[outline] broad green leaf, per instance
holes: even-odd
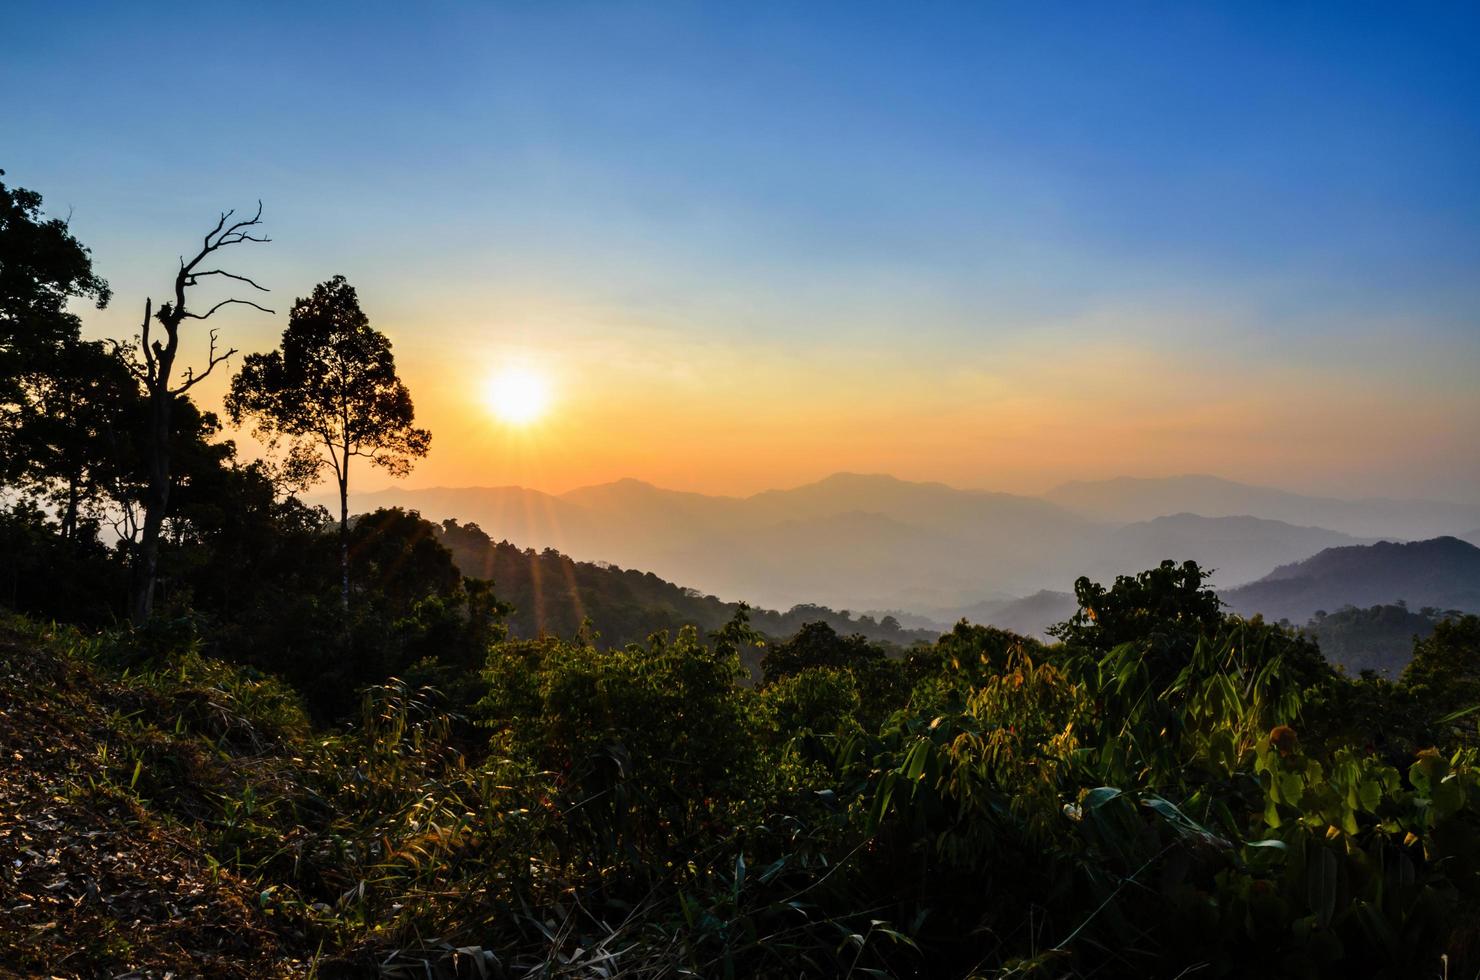
[[[1121,797],[1124,793],[1118,787],[1101,786],[1090,790],[1085,793],[1082,802],[1083,809],[1093,810],[1097,809],[1111,800]]]

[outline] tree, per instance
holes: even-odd
[[[105,307],[110,297],[109,284],[93,272],[89,251],[75,239],[64,220],[43,218],[41,195],[22,188],[9,188],[0,181],[0,479],[15,480],[30,466],[33,454],[25,441],[26,425],[45,415],[35,411],[34,379],[67,347],[78,342],[81,321],[66,308],[73,298],[92,298],[99,308]]]
[[[1402,684],[1412,690],[1422,699],[1443,713],[1480,705],[1480,615],[1464,615],[1437,622],[1431,635],[1414,643],[1414,657],[1402,675]]]
[[[261,202],[252,218],[229,223],[235,211],[222,212],[216,226],[205,235],[199,251],[188,261],[182,258],[174,281],[173,298],[155,310],[148,298],[131,368],[144,386],[149,403],[143,441],[148,481],[142,500],[143,518],[134,556],[129,613],[134,624],[141,625],[151,616],[158,569],[159,540],[169,503],[171,484],[172,414],[177,401],[212,372],[216,366],[237,353],[233,348],[217,353],[217,330],[210,330],[206,365],[199,373],[189,367],[177,384],[174,373],[182,325],[188,320],[207,320],[223,307],[240,303],[268,313],[274,312],[249,300],[230,298],[217,302],[203,313],[192,312],[187,305],[188,291],[208,277],[222,277],[242,282],[260,291],[268,291],[250,278],[220,269],[201,269],[202,264],[223,248],[247,242],[264,243],[270,240],[253,234],[253,229],[260,224]],[[164,331],[164,340],[151,339],[151,325],[155,320]]]
[[[372,582],[375,592],[392,615],[405,616],[417,601],[431,595],[450,596],[457,588],[462,578],[451,551],[440,542],[438,526],[421,518],[417,512],[394,508],[383,508],[358,518],[351,534],[352,570],[361,581]]]
[[[252,418],[256,433],[273,447],[282,439],[288,442],[288,467],[304,486],[316,478],[326,463],[333,471],[340,499],[341,605],[348,612],[350,575],[348,502],[350,458],[359,456],[397,476],[404,476],[428,452],[431,433],[414,425],[414,409],[409,390],[398,376],[389,339],[370,325],[353,288],[342,275],[316,286],[312,296],[296,301],[279,350],[249,356],[233,382],[225,404],[234,423]]]
[[[76,541],[83,522],[100,517],[109,502],[118,503],[120,482],[137,466],[133,443],[143,412],[143,397],[125,362],[100,342],[70,340],[35,363],[22,379],[26,397],[22,411],[19,444],[24,456],[16,465],[19,479],[30,484],[57,510],[62,538]]]
[[[797,634],[785,642],[771,647],[761,661],[764,683],[768,684],[810,668],[848,669],[871,660],[884,660],[885,654],[883,650],[870,644],[862,634],[841,636],[828,624],[818,621],[806,623]]]
[[[1079,610],[1071,620],[1050,629],[1050,633],[1068,644],[1106,652],[1122,643],[1139,640],[1192,643],[1199,635],[1213,633],[1222,622],[1221,603],[1216,594],[1203,586],[1207,575],[1196,563],[1165,560],[1157,567],[1132,576],[1120,575],[1109,589],[1083,576],[1076,580],[1074,588]]]

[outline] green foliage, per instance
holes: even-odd
[[[761,660],[762,683],[768,689],[784,684],[786,694],[777,693],[777,697],[810,697],[804,689],[822,684],[827,687],[842,684],[852,689],[856,705],[849,712],[855,722],[870,730],[875,729],[883,718],[899,707],[908,691],[905,666],[898,661],[890,659],[885,648],[868,642],[863,635],[840,636],[827,622],[807,623],[789,640],[771,645]],[[802,684],[787,682],[802,675],[810,675]],[[823,684],[824,676],[831,676],[831,682]],[[842,696],[840,691],[831,696],[835,699]],[[813,694],[823,696],[820,689]]]
[[[841,732],[862,731],[863,727],[858,720],[862,706],[858,685],[851,671],[834,667],[813,666],[804,668],[766,684],[761,690],[761,703],[771,715],[776,729],[784,737],[813,733],[832,735]]]
[[[416,513],[390,507],[357,518],[349,538],[351,572],[357,587],[371,593],[390,613],[401,615],[409,612],[413,603],[427,596],[449,596],[458,588],[461,577],[449,551],[439,542],[436,526],[420,518]]]
[[[1083,577],[1076,580],[1074,590],[1080,609],[1070,621],[1054,629],[1053,634],[1069,644],[1090,646],[1102,651],[1128,641],[1148,639],[1169,643],[1216,628],[1220,613],[1220,603],[1213,591],[1202,588],[1206,575],[1194,562],[1186,562],[1180,565],[1168,559],[1155,568],[1132,576],[1118,576],[1113,586],[1108,589]]]
[[[47,352],[35,354],[20,381],[25,400],[18,411],[14,445],[20,456],[11,470],[18,483],[46,500],[59,516],[61,536],[70,539],[78,536],[81,523],[103,517],[108,503],[130,495],[137,467],[132,450],[142,427],[145,407],[138,383],[121,359],[99,342],[83,342],[74,338]]]
[[[127,570],[98,539],[96,526],[85,525],[70,541],[61,536],[59,527],[34,503],[23,500],[7,510],[0,510],[0,553],[6,557],[0,564],[0,607],[22,610],[39,617],[95,626],[111,624],[123,602]]]
[[[772,646],[762,660],[763,681],[770,683],[809,668],[825,667],[847,669],[875,660],[883,660],[885,651],[872,646],[860,635],[841,637],[824,622],[807,623],[795,636],[783,643]]]
[[[35,411],[35,392],[28,390],[67,349],[79,344],[80,320],[67,308],[71,299],[91,298],[101,309],[110,299],[109,285],[93,272],[89,251],[75,239],[64,219],[43,217],[41,196],[35,192],[0,183],[0,476],[9,481],[32,460],[24,439],[27,426],[45,418],[47,413]]]
[[[959,709],[974,690],[986,680],[1003,672],[1009,662],[1025,657],[1033,658],[1042,657],[1046,648],[1036,640],[993,627],[974,624],[962,620],[948,633],[940,637],[934,647],[912,650],[903,665],[906,680],[912,688],[916,707],[923,711],[933,707]]]
[[[769,659],[773,677],[756,692],[742,686],[739,651],[758,639],[743,614],[705,640],[694,629],[608,650],[592,635],[503,640],[497,601],[485,583],[463,580],[448,590],[442,558],[426,550],[397,618],[362,613],[364,630],[396,637],[359,677],[400,664],[411,672],[364,689],[356,725],[313,734],[293,692],[263,675],[209,658],[211,636],[186,620],[79,646],[81,659],[108,674],[111,722],[104,792],[190,829],[220,867],[250,880],[266,915],[313,950],[377,949],[376,960],[449,971],[454,949],[475,946],[509,969],[654,971],[679,965],[697,975],[1144,976],[1414,976],[1432,972],[1445,954],[1453,971],[1473,970],[1480,891],[1480,779],[1473,748],[1377,749],[1356,732],[1363,720],[1434,708],[1415,688],[1332,673],[1305,638],[1278,626],[1221,616],[1198,626],[1122,601],[1113,645],[1088,622],[1073,641],[1053,647],[967,623],[900,662],[814,627]],[[399,560],[432,540],[410,514],[364,523],[368,553]],[[486,660],[479,684],[452,698],[442,687],[475,652]],[[894,680],[874,689],[882,708],[867,708],[870,672],[883,667]],[[448,710],[477,697],[478,730]]]
[[[901,716],[884,744],[894,764],[874,777],[869,816],[890,879],[931,898],[932,915],[959,908],[974,868],[1019,879],[1013,900],[1045,909],[1039,928],[1060,934],[1047,958],[1021,953],[998,960],[1004,970],[1019,974],[1069,965],[1127,975],[1174,973],[1199,963],[1221,975],[1414,975],[1432,967],[1446,947],[1452,965],[1475,955],[1462,925],[1477,907],[1475,758],[1463,752],[1446,759],[1428,749],[1403,773],[1373,753],[1328,739],[1305,750],[1296,730],[1311,699],[1353,684],[1320,668],[1307,644],[1280,628],[1228,618],[1203,634],[1167,629],[1142,610],[1122,610],[1148,624],[1148,635],[1105,649],[1092,635],[1051,655],[1065,671],[1015,654],[1002,672],[979,687],[959,714],[938,716],[926,727]],[[986,898],[973,905],[1001,930],[1014,924],[1011,910]],[[944,953],[965,920],[947,917],[944,935],[922,945]],[[1018,923],[1020,947],[1031,940],[1028,923]]]
[[[1467,615],[1438,622],[1430,636],[1415,643],[1413,659],[1403,673],[1402,682],[1421,701],[1445,717],[1445,723],[1458,723],[1458,729],[1479,743],[1476,734],[1480,720],[1480,616]]]
[[[742,673],[737,655],[723,643],[705,644],[688,628],[673,638],[661,633],[620,650],[600,650],[589,636],[506,642],[493,648],[485,675],[490,690],[477,707],[493,731],[493,752],[556,774],[557,806],[568,808],[569,832],[581,834],[580,846],[594,848],[597,861],[624,860],[633,872],[643,869],[654,854],[678,861],[691,838],[728,824],[753,781],[757,755],[750,704],[735,685]]]

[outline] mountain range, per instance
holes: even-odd
[[[1305,560],[1284,565],[1254,582],[1218,593],[1230,610],[1248,617],[1258,613],[1271,620],[1287,620],[1321,638],[1338,660],[1354,670],[1378,666],[1395,675],[1407,661],[1414,633],[1431,631],[1433,622],[1451,612],[1480,612],[1480,548],[1452,536],[1404,543],[1382,542],[1328,548]],[[1043,591],[1021,599],[983,602],[965,609],[938,612],[936,621],[953,617],[988,623],[1026,635],[1043,636],[1048,627],[1071,617],[1078,607],[1072,592]],[[1406,623],[1408,618],[1427,626],[1425,631],[1391,625],[1396,619]],[[1339,626],[1345,634],[1337,644],[1331,635]],[[1384,657],[1366,656],[1378,647],[1385,647]]]
[[[618,647],[641,641],[659,630],[674,634],[689,624],[707,634],[719,629],[735,617],[739,606],[664,580],[651,573],[604,563],[578,562],[553,550],[522,549],[507,542],[495,542],[477,527],[447,519],[435,531],[463,575],[494,581],[498,598],[513,605],[506,622],[513,638],[533,638],[545,633],[570,637],[588,623],[605,644]],[[911,628],[890,617],[844,613],[814,604],[799,604],[783,612],[752,607],[748,612],[749,624],[773,643],[786,640],[808,623],[823,622],[841,635],[862,635],[871,641],[901,647],[934,640],[939,630]]]
[[[553,548],[573,558],[637,568],[729,600],[783,609],[799,603],[819,603],[841,610],[892,610],[909,623],[947,625],[956,618],[1021,617],[1024,624],[1065,600],[1075,578],[1084,573],[1103,581],[1152,566],[1164,558],[1192,559],[1214,570],[1214,585],[1228,591],[1321,552],[1440,534],[1468,535],[1480,526],[1480,506],[1426,501],[1342,500],[1306,496],[1204,476],[1070,483],[1036,497],[904,481],[890,476],[843,473],[800,487],[734,498],[668,490],[628,479],[553,495],[520,487],[400,489],[353,495],[354,511],[400,505],[435,520],[454,518],[524,548]]]
[[[1380,542],[1370,546],[1329,548],[1306,560],[1279,567],[1259,581],[1221,592],[1221,596],[1233,611],[1247,615],[1260,612],[1268,619],[1287,619],[1301,625],[1321,611],[1334,611],[1345,606],[1368,607],[1401,600],[1413,609],[1480,611],[1480,548],[1450,535],[1425,541],[1402,543]]]
[[[1297,525],[1321,527],[1359,537],[1418,539],[1460,534],[1477,528],[1476,516],[1480,505],[1411,499],[1370,498],[1349,500],[1298,494],[1272,488],[1253,486],[1208,475],[1192,475],[1163,478],[1123,478],[1069,482],[1045,493],[1044,498],[1091,519],[1115,523],[1135,522],[1183,511],[1210,517],[1250,515]]]

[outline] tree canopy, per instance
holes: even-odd
[[[0,183],[0,478],[19,479],[28,468],[32,477],[52,475],[36,457],[39,448],[25,439],[45,425],[49,412],[37,402],[49,380],[85,378],[89,372],[77,362],[81,319],[68,308],[73,299],[91,299],[99,308],[106,307],[111,295],[108,283],[93,271],[91,253],[72,234],[65,220],[45,217],[40,193]]]
[[[269,442],[287,438],[300,479],[313,480],[326,464],[341,483],[347,481],[349,460],[358,456],[396,476],[405,475],[430,448],[431,432],[415,426],[411,394],[398,375],[389,339],[371,326],[354,289],[342,275],[315,286],[312,296],[295,301],[278,350],[249,355],[231,385],[226,405],[234,422],[251,421]]]
[[[287,479],[301,487],[313,483],[326,465],[332,469],[340,499],[342,606],[348,611],[350,582],[348,497],[351,459],[359,457],[397,476],[404,476],[430,450],[431,432],[414,425],[414,407],[409,390],[398,375],[389,338],[373,328],[361,307],[355,290],[342,275],[317,285],[311,296],[295,301],[278,350],[248,356],[232,384],[225,403],[233,422],[252,421],[258,434],[274,447],[285,440]]]

